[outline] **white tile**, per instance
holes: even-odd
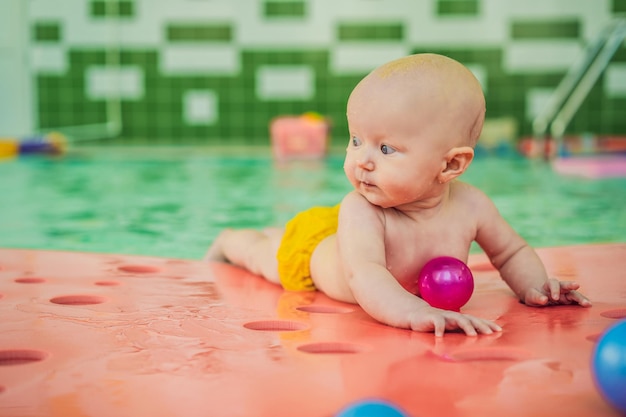
[[[36,73],[61,75],[65,74],[68,68],[68,59],[65,46],[58,44],[35,44],[30,48],[32,70]]]
[[[313,69],[308,66],[262,66],[257,69],[256,78],[256,93],[258,98],[262,100],[308,100],[314,97],[315,93],[315,74]]]
[[[555,89],[543,88],[531,88],[526,93],[526,107],[525,111],[527,120],[532,121],[540,114],[545,110],[553,95]]]
[[[507,21],[497,18],[492,18],[487,16],[453,17],[441,19],[428,19],[422,16],[409,16],[407,26],[407,41],[422,47],[451,47],[455,48],[464,47],[477,47],[481,46],[500,47],[508,34]]]
[[[326,48],[334,39],[334,22],[332,8],[320,11],[313,2],[308,2],[307,6],[310,10],[304,18],[297,17],[291,18],[267,18],[263,17],[262,2],[257,1],[247,7],[239,9],[235,24],[235,36],[238,44],[246,48],[270,48],[274,49],[297,48]]]
[[[142,68],[129,66],[116,68],[112,67],[93,66],[86,69],[86,89],[87,95],[90,99],[94,100],[119,98],[129,100],[141,99],[144,94],[144,78]]]
[[[0,2],[0,49],[21,47],[25,38],[27,38],[23,23],[25,15],[23,5],[17,0],[4,0]]]
[[[82,17],[87,16],[91,3],[83,0],[57,0],[53,1],[47,0],[30,0],[25,2],[28,3],[28,11],[31,19],[36,20],[63,19],[68,18],[72,20]]]
[[[158,22],[147,19],[143,16],[139,16],[131,21],[122,21],[116,24],[116,35],[110,38],[113,44],[121,44],[126,48],[139,48],[154,49],[159,47],[164,41],[165,36],[163,27]]]
[[[212,125],[216,123],[219,117],[218,98],[216,93],[211,90],[190,90],[185,93],[183,100],[184,108],[184,120],[190,125]]]
[[[565,71],[579,59],[582,53],[582,47],[578,42],[569,40],[559,41],[551,41],[544,40],[540,41],[518,41],[510,43],[504,48],[504,58],[503,66],[506,71],[512,73],[537,73],[555,71]]]
[[[221,45],[207,44],[199,45],[195,43],[191,44],[183,44],[178,43],[166,45],[162,49],[160,55],[160,64],[161,72],[166,75],[191,75],[195,74],[208,75],[235,75],[239,73],[241,64],[239,50],[231,45]]]
[[[83,18],[75,20],[64,20],[61,25],[61,30],[65,44],[71,47],[88,48],[98,48],[110,46],[114,46],[120,43],[117,25],[113,22],[104,20],[99,21],[87,20]]]
[[[413,0],[314,0],[311,7],[321,11],[333,20],[339,20],[343,22],[395,22],[399,20],[411,15],[424,16],[428,18],[433,18],[435,1]]]
[[[135,0],[135,6],[137,14],[148,17],[156,22],[171,21],[188,21],[203,22],[235,18],[242,9],[248,8],[250,1],[256,2],[259,0],[208,0],[204,1],[200,0]]]
[[[333,74],[362,74],[367,73],[384,63],[401,57],[407,55],[411,52],[410,48],[398,42],[390,43],[379,43],[375,44],[369,43],[349,43],[345,42],[335,46],[330,52],[330,69]]]
[[[600,10],[610,11],[610,0],[526,0],[522,1],[516,0],[480,0],[485,2],[484,7],[495,7],[500,6],[501,13],[507,13],[510,17],[536,19],[549,18],[564,18],[569,19],[573,17],[584,16],[588,14],[596,14]]]
[[[612,63],[607,67],[605,75],[603,88],[605,93],[610,97],[626,97],[626,63]]]

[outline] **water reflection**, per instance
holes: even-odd
[[[110,154],[107,158],[79,157],[52,160],[24,158],[0,164],[0,192],[3,197],[0,206],[0,246],[140,254],[199,259],[213,238],[224,227],[260,227],[282,224],[298,211],[314,205],[335,205],[350,188],[342,169],[343,158],[339,156],[320,161],[301,161],[279,164],[266,157],[190,155],[168,159],[115,157]],[[479,187],[491,196],[506,219],[535,247],[594,242],[624,241],[626,234],[626,179],[588,180],[555,175],[545,163],[520,159],[477,158],[462,179]]]

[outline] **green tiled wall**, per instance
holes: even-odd
[[[232,27],[227,24],[172,24],[167,26],[167,30],[166,37],[167,41],[176,42],[207,42],[211,41],[224,42],[232,41]]]
[[[626,0],[601,1],[570,0],[567,15],[562,12],[563,0],[528,0],[523,6],[512,0],[311,0],[292,1],[270,0],[171,0],[162,3],[151,0],[65,0],[77,3],[70,13],[49,6],[49,0],[31,0],[31,28],[33,55],[40,57],[33,70],[37,85],[38,119],[42,130],[107,122],[107,101],[121,99],[122,135],[106,139],[112,143],[267,143],[268,124],[274,116],[315,111],[332,118],[334,142],[343,143],[346,129],[345,104],[351,89],[369,70],[387,60],[406,53],[435,52],[451,56],[475,70],[485,89],[489,118],[514,117],[519,123],[520,135],[528,135],[534,113],[545,100],[586,45],[612,19],[626,12]],[[597,82],[567,131],[575,133],[626,134],[626,119],[620,109],[626,108],[626,48],[622,47],[615,55],[606,74]]]
[[[118,18],[125,17],[134,17],[134,0],[92,0],[90,3],[91,8],[90,13],[93,18],[107,18],[114,17]]]
[[[38,42],[57,42],[61,40],[61,31],[60,24],[56,22],[39,22],[33,25],[33,39]]]
[[[277,17],[304,18],[306,15],[306,2],[302,0],[300,1],[264,1],[264,16],[268,18]]]
[[[511,27],[511,37],[518,40],[523,39],[578,39],[580,35],[580,22],[577,20],[549,20],[540,22],[530,21],[513,21]]]
[[[396,41],[400,42],[404,39],[403,32],[404,27],[402,23],[382,23],[370,22],[357,24],[351,23],[340,23],[337,30],[337,39],[340,41]]]
[[[441,0],[437,2],[437,12],[438,16],[474,16],[478,15],[479,11],[480,1],[478,0]]]

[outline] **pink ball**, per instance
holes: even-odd
[[[417,282],[420,296],[433,307],[449,310],[459,311],[461,307],[467,303],[473,293],[474,285],[473,275],[465,263],[453,257],[442,256],[434,258],[425,264],[420,272]]]

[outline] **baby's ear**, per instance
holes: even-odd
[[[456,147],[449,150],[444,157],[444,161],[445,165],[443,169],[440,173],[438,179],[440,183],[444,183],[450,181],[459,176],[466,170],[472,161],[474,156],[474,151],[472,147],[466,146]]]

